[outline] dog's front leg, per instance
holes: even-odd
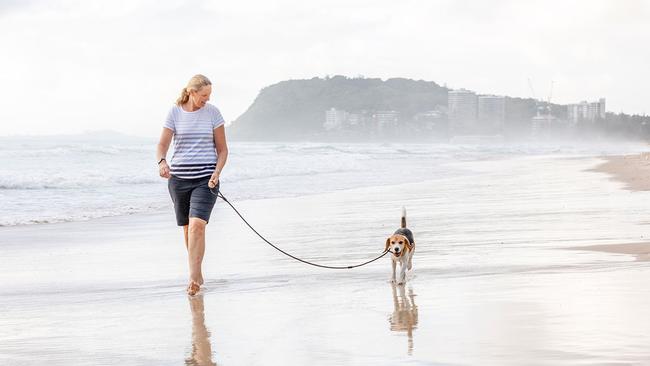
[[[405,279],[406,273],[406,263],[403,262],[403,260],[400,264],[400,272],[398,285],[401,285],[405,283],[406,281],[406,277]]]
[[[391,282],[394,283],[396,282],[396,264],[397,264],[395,260],[393,259],[391,260],[392,266],[392,271]]]

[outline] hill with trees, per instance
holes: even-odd
[[[391,138],[397,135],[403,139],[428,140],[434,139],[445,140],[450,138],[447,117],[448,95],[449,89],[434,82],[401,78],[386,79],[357,77],[353,78],[338,75],[333,77],[283,81],[263,88],[249,108],[228,128],[229,137],[241,140],[359,140]],[[572,124],[567,123],[567,106],[558,104],[544,104],[547,109],[559,123],[549,129],[546,137],[560,135],[573,138],[614,136],[618,138],[637,139],[650,136],[650,117],[608,113],[606,118],[595,122]],[[324,126],[326,111],[332,109],[371,115],[379,111],[390,111],[399,115],[398,126],[382,136],[366,128],[349,129],[327,132]],[[505,97],[505,114],[501,133],[508,139],[529,138],[531,131],[531,119],[538,111],[540,102],[530,98]],[[441,118],[424,130],[417,124],[419,114],[428,111],[440,111]]]

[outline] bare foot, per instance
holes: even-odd
[[[204,280],[202,274],[201,274],[199,278],[198,283],[199,285],[203,285],[204,284]]]
[[[200,290],[200,284],[195,281],[190,281],[190,282],[187,288],[187,292],[189,296],[195,296]]]

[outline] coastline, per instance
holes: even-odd
[[[636,256],[637,261],[650,261],[650,242],[642,242],[638,243],[611,244],[605,245],[595,245],[576,247],[568,248],[575,250],[592,251]]]
[[[625,189],[632,191],[650,191],[650,151],[632,155],[621,155],[604,157],[605,161],[592,169],[592,171],[605,173],[611,176],[611,179],[625,184]]]
[[[629,191],[636,192],[650,191],[650,152],[644,152],[639,154],[610,156],[604,157],[605,161],[594,168],[589,170],[591,171],[604,173],[610,176],[610,180],[620,182],[626,184],[623,188]],[[636,243],[628,243],[597,245],[580,246],[568,248],[574,250],[592,251],[619,254],[630,255],[635,256],[637,261],[650,261],[650,242],[638,242]]]
[[[633,195],[599,175],[584,170],[599,163],[594,157],[582,159],[534,158],[458,163],[448,169],[468,169],[468,173],[429,181],[355,188],[304,196],[232,201],[237,208],[258,231],[287,252],[308,260],[329,265],[356,264],[383,251],[385,238],[398,227],[401,206],[407,206],[408,226],[413,229],[418,245],[406,286],[394,286],[389,282],[390,260],[385,258],[355,270],[331,271],[310,267],[283,256],[256,237],[222,201],[216,206],[207,233],[204,274],[206,281],[202,296],[192,299],[185,295],[186,253],[171,211],[66,223],[0,228],[0,252],[5,276],[0,286],[0,326],[8,332],[0,336],[0,365],[38,364],[38,358],[50,360],[50,365],[93,364],[175,365],[184,363],[271,365],[295,364],[334,365],[455,364],[526,364],[533,356],[539,365],[620,362],[637,363],[650,357],[643,340],[650,327],[637,319],[650,318],[650,289],[645,286],[650,262],[630,262],[613,255],[591,251],[573,252],[558,249],[581,245],[635,242],[644,229],[633,215],[647,206],[643,195]],[[610,349],[629,349],[624,356]]]

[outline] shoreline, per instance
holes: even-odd
[[[173,210],[166,189],[155,187],[155,193],[164,196],[162,200],[155,202],[156,209],[151,210],[152,205],[144,206],[137,206],[138,202],[133,203],[134,207],[123,212],[106,211],[97,211],[90,215],[79,214],[71,215],[56,212],[43,216],[29,219],[25,217],[14,217],[10,220],[6,220],[0,223],[0,230],[21,227],[40,227],[53,224],[85,224],[110,218],[129,217],[136,217],[160,214],[164,214]],[[588,155],[597,161],[605,161],[599,164],[595,163],[585,171],[605,173],[609,175],[608,179],[626,182],[630,187],[625,187],[631,190],[650,190],[650,173],[648,180],[643,178],[646,174],[638,174],[639,166],[644,168],[644,173],[650,172],[650,152],[634,155],[608,155],[602,156]],[[235,197],[239,202],[283,198],[308,196],[334,192],[368,188],[382,186],[390,186],[395,184],[374,182],[365,184],[356,184],[349,186],[337,187],[323,191],[285,193],[268,197]],[[521,159],[537,159],[539,155],[502,156],[497,154],[488,160],[498,160],[515,161]],[[410,180],[407,183],[423,183],[436,181],[438,177],[420,177],[420,179]],[[582,159],[586,156],[566,156],[558,155],[554,158],[565,159]],[[252,188],[250,187],[240,187],[234,183],[233,188]],[[553,158],[552,153],[548,157]],[[543,153],[541,157],[546,157]]]
[[[589,170],[591,171],[605,173],[609,175],[611,180],[617,181],[625,184],[624,189],[632,191],[650,191],[650,152],[638,153],[640,154],[628,155],[606,156],[602,158],[606,161]]]
[[[590,251],[619,254],[631,255],[636,256],[636,261],[650,261],[650,242],[642,242],[638,243],[611,244],[583,246],[567,248],[571,250]]]
[[[639,319],[650,317],[650,291],[643,281],[650,272],[650,264],[599,253],[558,250],[581,245],[639,242],[645,238],[637,212],[644,212],[647,203],[645,195],[630,194],[601,175],[586,171],[601,163],[595,156],[583,159],[532,159],[461,163],[470,173],[430,181],[338,190],[305,196],[234,201],[234,205],[259,232],[288,253],[324,265],[347,265],[373,258],[385,248],[385,238],[399,226],[401,206],[407,207],[409,225],[418,241],[413,270],[407,274],[406,286],[391,286],[389,257],[351,271],[329,271],[307,266],[282,255],[259,239],[225,203],[217,205],[207,228],[202,295],[193,299],[186,296],[187,256],[181,229],[176,226],[172,211],[111,217],[80,222],[0,228],[0,253],[4,259],[5,278],[0,284],[0,326],[9,330],[0,340],[9,351],[0,355],[0,364],[28,364],[46,356],[52,365],[68,365],[70,360],[85,359],[90,364],[181,364],[198,360],[256,365],[317,364],[391,365],[397,363],[429,364],[433,362],[456,365],[525,363],[532,355],[544,363],[642,362],[650,357],[642,340],[649,327]],[[585,344],[577,353],[566,356],[566,344]],[[620,314],[630,314],[630,321],[600,321],[620,318]],[[601,350],[627,349],[626,355]]]
[[[589,170],[590,171],[604,173],[608,175],[610,180],[620,182],[625,184],[623,189],[636,192],[650,191],[650,152],[644,152],[639,154],[610,156],[603,157],[604,162]],[[573,250],[592,251],[617,254],[634,255],[637,261],[650,261],[650,242],[640,242],[638,243],[627,243],[583,246],[567,248]]]

